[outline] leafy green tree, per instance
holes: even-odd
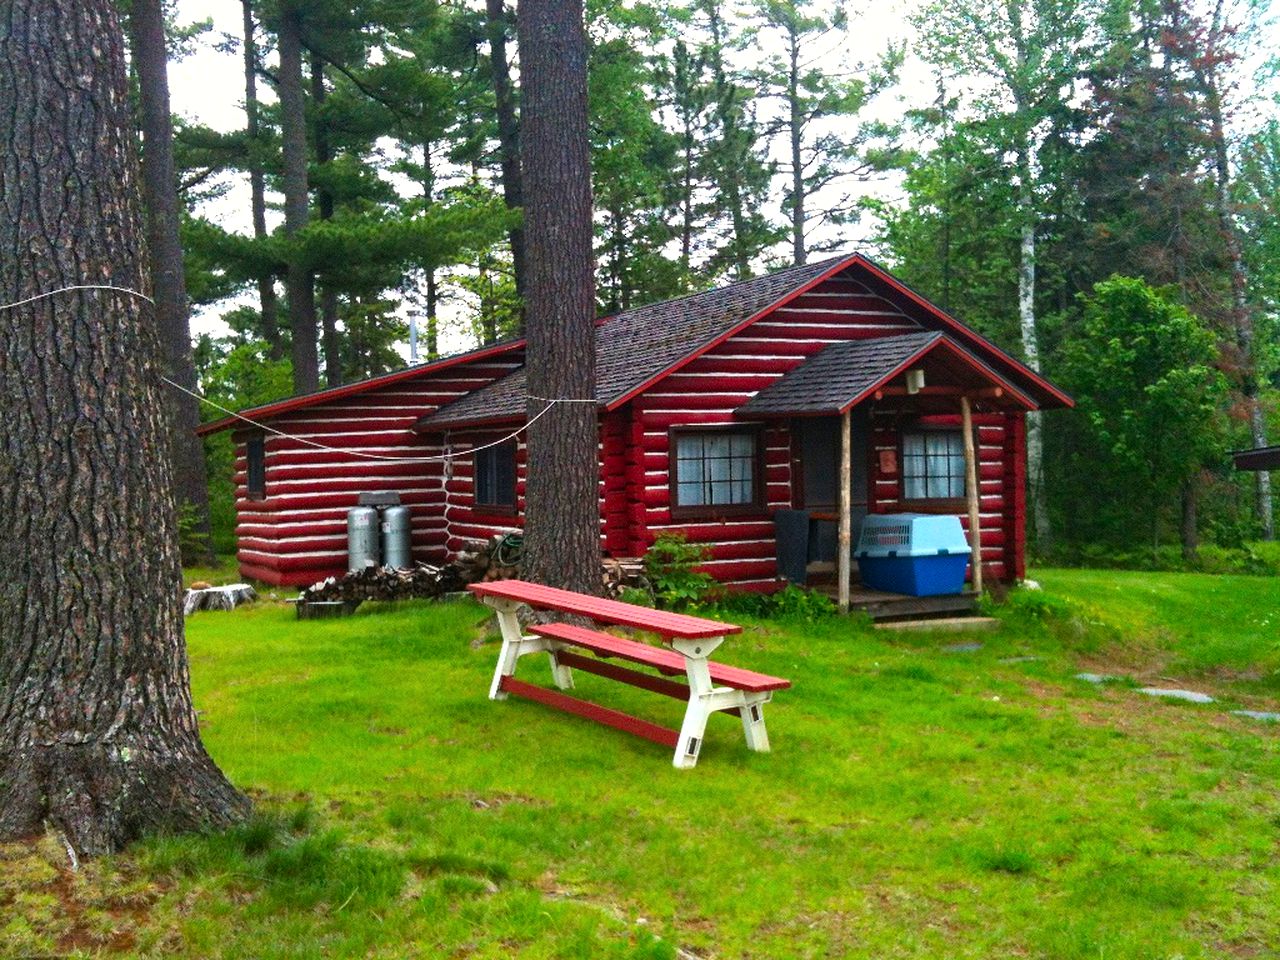
[[[1083,318],[1065,348],[1064,381],[1079,403],[1071,475],[1076,485],[1074,501],[1081,506],[1070,520],[1079,537],[1115,541],[1128,538],[1138,516],[1145,517],[1153,549],[1182,501],[1182,492],[1209,465],[1221,460],[1224,452],[1223,406],[1227,390],[1226,377],[1215,367],[1219,359],[1214,332],[1179,303],[1176,288],[1155,289],[1138,278],[1114,276],[1095,285],[1091,294],[1081,298]],[[1195,550],[1195,529],[1182,529],[1184,550]]]

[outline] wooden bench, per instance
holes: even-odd
[[[504,580],[469,585],[468,589],[495,610],[503,640],[489,696],[496,701],[513,694],[618,728],[674,749],[674,767],[695,767],[709,716],[716,711],[740,716],[748,748],[763,753],[770,749],[762,710],[775,690],[789,688],[791,681],[709,661],[709,657],[729,634],[741,632],[740,627],[703,618],[676,614],[517,580]],[[678,731],[560,692],[573,689],[573,668],[688,702],[683,723]],[[516,617],[520,605],[580,616],[604,625],[626,626],[657,634],[670,649],[567,623],[534,624],[525,633]],[[546,652],[556,691],[519,680],[514,676],[519,657]],[[665,676],[656,676],[608,661],[617,659],[653,668]],[[687,684],[668,678],[684,674]],[[569,648],[585,650],[596,656],[585,656]]]

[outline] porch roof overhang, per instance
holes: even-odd
[[[1239,470],[1262,471],[1280,470],[1280,445],[1232,452],[1235,468]]]
[[[940,332],[922,332],[889,337],[833,343],[763,389],[734,412],[742,419],[840,415],[889,387],[891,381],[916,365],[928,362],[942,383],[922,389],[921,395],[935,395],[941,390],[951,393],[997,398],[1024,409],[1037,410],[1038,404],[983,361]]]

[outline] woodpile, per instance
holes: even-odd
[[[300,593],[301,604],[338,601],[357,604],[366,600],[391,601],[410,599],[429,599],[464,590],[467,584],[520,577],[520,540],[515,537],[498,535],[487,540],[470,542],[453,561],[441,566],[419,563],[410,568],[370,567],[316,583]],[[604,595],[613,598],[622,597],[627,590],[639,590],[651,595],[652,591],[640,559],[609,559],[603,560],[602,581]]]

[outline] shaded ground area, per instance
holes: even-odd
[[[1089,577],[1154,576],[1049,571],[1045,596],[1015,600],[979,650],[947,651],[955,636],[879,634],[853,621],[757,623],[726,644],[722,660],[793,679],[768,710],[773,755],[749,755],[734,718],[714,717],[698,768],[676,772],[665,749],[528,703],[484,699],[496,652],[483,609],[468,603],[365,608],[349,620],[299,622],[276,604],[194,616],[188,625],[197,698],[210,750],[236,782],[256,792],[263,818],[226,836],[156,840],[71,876],[56,845],[6,849],[0,862],[0,953],[257,957],[1064,957],[1267,956],[1280,952],[1280,795],[1280,727],[1229,715],[1233,705],[1269,706],[1266,643],[1247,656],[1231,645],[1231,683],[1208,661],[1212,631],[1176,632],[1183,599],[1097,589]],[[1220,702],[1205,706],[1139,697],[1129,681],[1096,685],[1073,679],[1089,662],[1147,672],[1179,664]],[[580,674],[581,692],[658,722],[675,722],[679,704]],[[1222,603],[1209,576],[1182,588],[1209,591],[1197,607]],[[1247,645],[1255,628],[1245,620],[1225,630]],[[547,670],[531,658],[520,675],[544,683]],[[1134,621],[1132,639],[1116,625]]]

